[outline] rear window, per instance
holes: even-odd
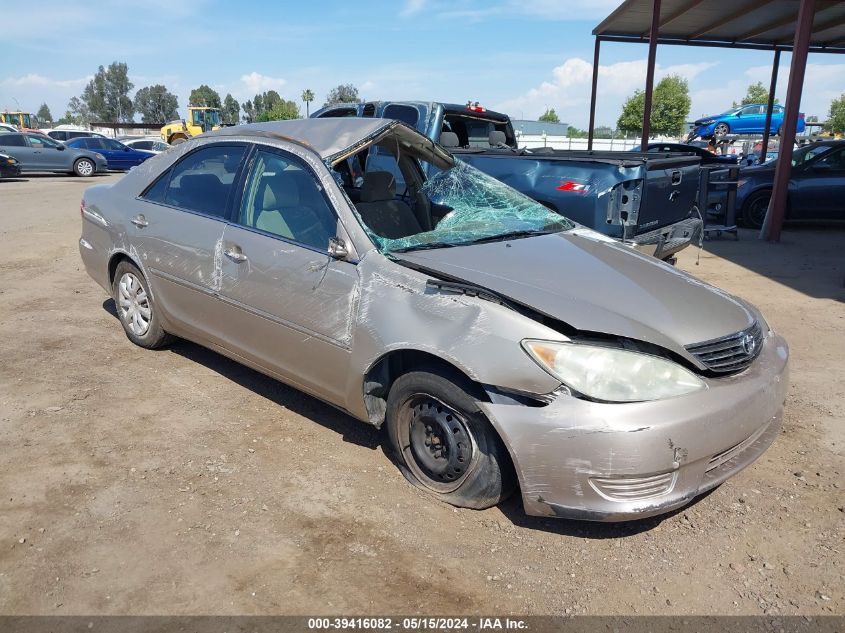
[[[385,107],[383,114],[383,118],[398,120],[416,129],[419,119],[419,111],[415,107],[404,105],[391,104]]]
[[[0,134],[0,146],[13,147],[25,147],[26,145],[23,135],[17,134]]]
[[[506,144],[513,146],[515,141],[506,122],[496,122],[453,113],[445,115],[442,131],[455,133],[458,137],[459,147],[468,148],[491,148],[489,137],[491,132],[498,131],[506,134]]]

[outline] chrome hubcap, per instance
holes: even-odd
[[[81,161],[78,165],[78,169],[79,173],[85,176],[91,175],[93,172],[93,165],[88,161]]]
[[[150,328],[151,310],[147,294],[137,277],[133,274],[127,272],[121,276],[118,287],[118,305],[121,318],[132,333],[137,336],[144,336]]]

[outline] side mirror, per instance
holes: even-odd
[[[348,256],[349,251],[343,239],[336,237],[330,239],[328,250],[328,255],[336,259],[342,259]]]
[[[56,149],[60,151],[63,151],[67,148],[63,145],[60,144],[56,146]]]

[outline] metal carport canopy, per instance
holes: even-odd
[[[717,47],[775,51],[764,140],[767,144],[779,59],[781,51],[793,51],[778,164],[776,168],[773,191],[763,231],[766,238],[775,241],[779,240],[787,203],[788,185],[796,125],[808,53],[845,53],[845,3],[841,0],[626,0],[592,31],[596,37],[593,68],[588,147],[592,148],[601,41],[644,43],[649,45],[643,124],[643,148],[648,143],[656,48],[658,44]]]
[[[796,28],[797,15],[800,2],[795,0],[661,0],[658,44],[693,45],[772,50],[776,47],[785,50],[791,50]],[[593,34],[607,41],[631,41],[648,42],[654,0],[626,0],[593,30]],[[814,17],[810,38],[809,52],[845,53],[845,3],[840,0],[816,0]]]

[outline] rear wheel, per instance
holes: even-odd
[[[391,388],[388,398],[386,422],[390,446],[405,477],[414,485],[455,506],[478,509],[490,508],[509,496],[515,486],[515,478],[509,456],[500,438],[480,409],[474,391],[458,373],[434,368],[411,371],[397,379]]]
[[[768,208],[771,197],[771,191],[761,191],[751,195],[743,206],[742,215],[744,224],[748,227],[758,229],[762,227]]]
[[[720,122],[715,126],[714,131],[714,135],[717,137],[722,137],[728,134],[730,131],[729,125],[723,122]]]
[[[148,349],[155,349],[169,343],[172,338],[163,329],[145,277],[136,266],[128,261],[121,261],[116,268],[112,289],[118,316],[128,338],[135,344]]]
[[[96,168],[92,160],[85,158],[80,158],[74,163],[73,168],[75,175],[82,177],[87,177],[91,176],[96,172]]]

